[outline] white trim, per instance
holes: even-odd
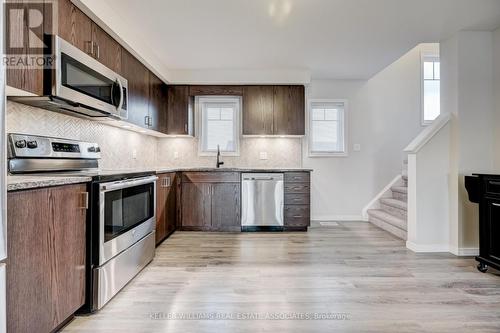
[[[416,244],[412,242],[408,241],[406,241],[406,247],[412,251],[418,253],[443,253],[450,252],[449,246],[445,244]]]
[[[370,209],[378,209],[380,208],[380,204],[379,200],[382,198],[388,198],[392,196],[391,187],[399,185],[403,185],[403,182],[402,175],[398,175],[387,185],[377,194],[375,196],[362,210],[362,215],[364,219],[368,219],[368,215],[367,211]]]
[[[477,247],[466,248],[462,247],[458,248],[459,247],[451,247],[450,250],[451,253],[457,256],[475,256],[479,255],[479,248]]]
[[[203,151],[203,115],[201,107],[201,103],[207,102],[236,103],[237,106],[235,112],[234,126],[235,136],[235,152],[229,152],[221,151],[221,156],[231,156],[235,157],[240,156],[240,142],[242,123],[241,125],[242,118],[241,114],[242,110],[242,100],[241,96],[195,96],[195,117],[197,126],[198,140],[198,156],[216,156],[217,152],[207,151]]]
[[[349,107],[347,99],[307,99],[306,124],[306,135],[308,138],[306,142],[307,147],[307,151],[308,157],[313,158],[323,158],[346,157],[349,155],[349,114],[348,109]],[[334,152],[311,152],[310,148],[311,144],[312,135],[310,134],[311,130],[311,112],[313,103],[342,103],[344,107],[343,112],[343,135],[344,151]]]
[[[442,113],[428,126],[417,135],[404,150],[404,152],[410,154],[414,154],[424,147],[426,143],[430,140],[449,122],[451,118],[450,114],[446,113]]]
[[[339,221],[344,222],[348,221],[355,222],[365,222],[369,221],[362,216],[360,215],[326,215],[324,216],[315,216],[311,217],[311,221],[317,222],[326,221]]]

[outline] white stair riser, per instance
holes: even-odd
[[[383,221],[373,217],[370,217],[369,220],[371,223],[384,230],[390,233],[403,240],[407,239],[407,232]]]
[[[407,220],[407,211],[402,209],[396,208],[385,204],[381,204],[381,209],[389,213],[405,220]]]

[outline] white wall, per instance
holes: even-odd
[[[314,169],[312,180],[312,218],[316,220],[345,219],[361,219],[362,208],[397,175],[401,173],[403,157],[402,149],[423,129],[421,125],[421,88],[420,84],[421,72],[421,52],[439,53],[438,44],[421,44],[367,81],[323,81],[313,80],[308,90],[308,99],[347,99],[349,103],[348,115],[349,155],[345,157],[319,158],[309,158],[307,154],[307,143],[304,142],[303,166]],[[361,144],[361,152],[352,151],[352,144]]]
[[[451,113],[450,175],[449,179],[450,213],[450,249],[453,254],[472,254],[477,251],[478,243],[478,205],[469,202],[464,185],[464,176],[476,172],[482,172],[489,173],[494,171],[494,118],[493,109],[494,105],[493,84],[493,32],[475,31],[464,31],[441,43],[441,84],[443,88],[441,104],[442,111]]]

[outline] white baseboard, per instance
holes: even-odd
[[[331,215],[327,216],[315,216],[311,217],[311,220],[315,222],[328,221],[358,221],[367,222],[367,219],[360,215]]]
[[[435,253],[450,252],[449,246],[445,244],[416,244],[412,242],[408,241],[406,241],[406,247],[414,252],[419,253]]]
[[[470,248],[463,248],[465,247],[460,248],[454,247],[450,249],[450,251],[451,253],[457,256],[475,256],[479,255],[479,248],[474,247]]]

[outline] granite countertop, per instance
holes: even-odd
[[[51,176],[52,175],[46,175],[9,175],[7,178],[7,190],[10,191],[24,190],[28,189],[73,184],[90,182],[92,179],[91,175],[80,174],[56,175]],[[97,174],[110,175],[123,173],[146,172],[156,173],[181,172],[239,172],[309,172],[313,171],[312,169],[298,168],[218,168],[205,167],[183,168],[178,168],[156,167],[158,168],[144,169],[110,170],[103,170]]]
[[[7,190],[10,191],[24,190],[28,189],[46,187],[73,184],[90,182],[92,179],[91,177],[81,176],[36,176],[14,175],[9,175],[7,178]]]

